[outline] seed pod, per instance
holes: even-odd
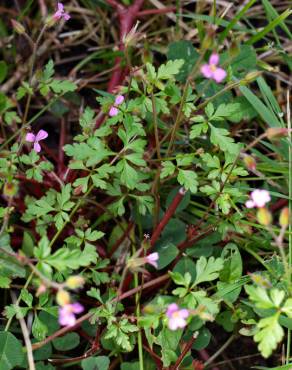
[[[272,221],[272,216],[268,209],[264,208],[259,208],[257,212],[257,219],[260,224],[266,226],[270,225]]]

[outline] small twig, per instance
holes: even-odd
[[[28,362],[29,366],[29,370],[35,370],[35,367],[33,355],[32,346],[30,339],[29,331],[28,330],[25,322],[19,309],[18,301],[14,292],[12,291],[11,293],[11,297],[14,304],[16,308],[17,314],[17,318],[19,321],[23,335],[24,340],[26,348]]]
[[[235,338],[235,335],[231,335],[228,339],[213,355],[205,362],[204,366],[206,367],[210,364],[226,349],[231,343]]]
[[[191,348],[196,338],[196,335],[192,335],[191,339],[187,342],[182,351],[180,355],[177,359],[174,366],[171,367],[170,370],[178,370],[181,363],[188,352]]]
[[[75,325],[71,327],[65,327],[59,330],[43,340],[32,345],[32,349],[34,350],[38,349],[42,347],[53,340],[54,339],[65,334],[70,331],[72,331],[76,328],[83,322],[89,319],[93,316],[93,313],[89,312],[84,315],[78,318],[76,321]],[[165,274],[151,281],[130,290],[122,294],[118,297],[115,298],[110,302],[113,303],[117,301],[120,301],[133,295],[140,291],[159,284],[169,279],[169,274]]]

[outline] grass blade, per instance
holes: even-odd
[[[271,22],[265,27],[264,28],[264,29],[253,36],[246,42],[247,45],[251,45],[260,40],[268,33],[271,31],[281,23],[282,23],[284,19],[285,19],[290,15],[292,14],[292,10],[288,9],[285,11]]]
[[[244,15],[249,8],[254,4],[256,0],[250,0],[235,16],[225,29],[220,35],[219,39],[219,43],[221,43],[225,39],[229,32]]]

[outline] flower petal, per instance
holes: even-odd
[[[169,329],[174,331],[175,330],[178,328],[177,324],[177,320],[173,318],[168,320],[168,325]]]
[[[184,319],[189,317],[189,311],[186,309],[182,309],[178,312],[180,312],[180,317]]]
[[[213,79],[218,83],[222,82],[225,78],[227,74],[225,70],[219,67],[218,68],[217,67],[213,73]]]
[[[58,2],[57,6],[58,12],[62,13],[64,9],[64,5],[62,3]]]
[[[58,11],[56,11],[53,16],[53,17],[55,20],[59,20],[62,16],[62,12]]]
[[[186,326],[186,322],[185,319],[181,318],[176,318],[176,326],[179,328],[184,328]]]
[[[250,200],[247,200],[245,204],[246,208],[254,208],[255,206],[255,205],[254,201]]]
[[[84,311],[84,308],[80,303],[76,302],[77,303],[72,303],[71,305],[72,311],[76,314],[78,314]]]
[[[213,73],[209,65],[207,64],[203,64],[205,65],[202,65],[200,70],[202,74],[205,78],[211,78],[213,75]]]
[[[44,130],[41,130],[37,133],[36,138],[35,140],[38,141],[45,139],[48,137],[48,133]]]
[[[122,95],[118,95],[115,100],[115,105],[119,105],[123,103],[124,99],[124,96]]]
[[[68,13],[64,13],[63,16],[66,21],[70,19],[71,17]]]
[[[156,252],[149,254],[146,258],[147,263],[148,263],[155,267],[156,269],[158,266],[157,262],[159,258],[159,254]]]
[[[179,308],[177,304],[175,303],[173,303],[169,305],[166,312],[166,316],[170,318],[172,317],[173,313],[179,310]]]
[[[256,207],[260,208],[264,207],[266,203],[268,203],[271,199],[271,197],[268,191],[267,190],[257,189],[251,193],[251,198],[254,203]]]
[[[213,55],[212,53],[209,59],[209,64],[212,65],[217,65],[219,62],[219,55],[217,53],[213,53]]]
[[[25,140],[29,142],[34,142],[35,140],[35,135],[32,133],[27,133],[26,136]]]
[[[39,143],[37,142],[35,142],[33,147],[35,151],[35,152],[39,153],[41,151],[41,147]]]
[[[117,108],[113,106],[110,108],[109,115],[109,116],[113,117],[117,115],[119,112]]]

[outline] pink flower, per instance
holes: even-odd
[[[214,53],[210,56],[208,64],[205,64],[201,66],[201,72],[205,78],[216,80],[215,81],[218,83],[222,82],[225,78],[227,74],[225,70],[217,66],[219,63],[219,55],[215,53]]]
[[[48,133],[44,130],[40,130],[37,134],[37,135],[32,134],[34,133],[27,133],[26,137],[26,141],[34,143],[33,148],[37,153],[41,151],[41,147],[39,143],[39,141],[46,139],[48,137]]]
[[[158,266],[157,262],[159,258],[159,254],[157,252],[153,252],[155,253],[152,253],[147,256],[146,257],[146,263],[148,263],[155,267],[156,269]]]
[[[111,107],[109,112],[109,116],[111,116],[112,117],[117,115],[119,111],[118,110],[117,106],[123,103],[124,99],[124,96],[120,95],[118,95],[115,99],[114,105],[112,106]]]
[[[69,304],[71,303],[66,304],[59,308],[59,324],[63,326],[74,326],[76,322],[76,319],[75,314],[83,313],[84,309],[83,307],[80,303],[76,302],[76,303]]]
[[[189,315],[189,311],[186,309],[179,309],[178,305],[174,303],[173,303],[168,306],[166,313],[167,318],[168,316],[168,326],[170,330],[176,330],[179,328],[183,328],[187,325],[186,320],[187,319]]]
[[[250,194],[250,198],[245,204],[246,207],[249,208],[260,208],[264,207],[266,203],[268,203],[271,199],[271,197],[268,191],[266,190],[256,189]]]
[[[62,3],[58,2],[57,5],[57,11],[54,13],[53,18],[57,20],[61,20],[59,19],[64,18],[66,21],[70,19],[70,15],[64,11],[64,5]]]

